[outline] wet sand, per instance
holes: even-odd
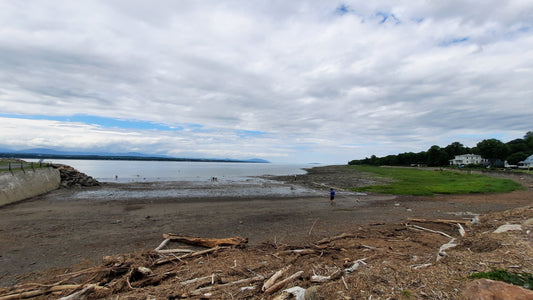
[[[23,274],[42,271],[54,267],[62,268],[81,263],[88,265],[100,263],[103,256],[155,248],[162,240],[162,233],[173,233],[194,236],[223,238],[236,236],[247,237],[251,245],[266,243],[304,245],[323,237],[332,236],[364,224],[375,223],[398,223],[409,217],[430,218],[470,218],[477,214],[523,206],[531,203],[531,189],[505,194],[492,194],[422,197],[382,195],[378,194],[365,195],[346,191],[332,184],[352,180],[331,172],[330,177],[323,174],[317,177],[300,175],[296,182],[288,178],[286,182],[255,179],[243,182],[222,181],[145,183],[107,184],[97,187],[78,189],[63,189],[0,208],[0,287],[17,283]],[[330,206],[328,195],[329,185],[337,188],[336,206]],[[370,180],[359,174],[359,180],[366,181]]]

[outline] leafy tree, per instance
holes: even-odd
[[[442,148],[436,145],[433,145],[427,152],[427,162],[428,166],[445,166],[449,164],[449,162],[448,153]]]
[[[479,154],[484,158],[488,159],[492,166],[498,160],[504,161],[506,157],[509,152],[508,146],[502,142],[496,139],[487,139],[478,143],[476,147]]]
[[[524,160],[529,156],[527,153],[523,152],[517,152],[508,156],[507,159],[506,159],[509,164],[513,165],[517,165],[518,163],[519,162]]]
[[[453,143],[445,147],[444,149],[448,154],[450,159],[454,158],[457,155],[467,154],[468,153],[468,149],[462,144],[459,142],[453,142]]]
[[[509,153],[512,154],[518,152],[527,152],[529,147],[525,139],[516,139],[505,143],[508,145],[509,149]]]

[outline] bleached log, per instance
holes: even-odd
[[[461,237],[465,237],[466,236],[466,232],[462,225],[459,223],[457,223],[457,226],[460,228],[458,229],[461,236]]]
[[[434,230],[419,226],[415,225],[406,225],[409,227],[415,228],[420,230],[427,231],[433,233],[439,234],[449,238],[453,238],[453,237],[443,232]]]
[[[457,246],[459,244],[455,244],[455,238],[453,238],[447,243],[442,245],[439,249],[436,260],[438,261],[448,254],[444,251],[450,249]]]
[[[192,245],[199,246],[207,247],[211,248],[217,246],[234,246],[243,244],[248,242],[248,240],[244,238],[239,237],[225,238],[218,239],[212,238],[206,238],[194,237],[182,236],[169,233],[170,234],[163,234],[163,237],[170,240]]]
[[[96,285],[92,284],[88,286],[79,291],[76,292],[70,295],[60,298],[60,300],[71,300],[84,299],[81,297],[83,297],[87,294],[91,293],[95,290],[95,286]]]
[[[312,275],[310,281],[314,283],[322,283],[337,279],[341,277],[342,276],[342,272],[340,270],[329,276],[317,275]]]
[[[285,284],[289,282],[302,275],[303,273],[303,271],[299,271],[295,273],[287,278],[276,283],[264,292],[267,294],[271,294],[282,288]]]
[[[470,227],[472,223],[471,221],[461,220],[456,220],[436,219],[428,219],[412,218],[408,218],[407,221],[410,222],[429,223],[437,223],[451,225],[461,224]]]
[[[191,292],[191,295],[196,296],[198,296],[215,289],[223,288],[242,284],[250,284],[248,283],[264,280],[263,276],[258,275],[258,276],[253,277],[251,278],[247,278],[231,282],[225,284],[215,285],[210,286],[197,289]]]
[[[156,252],[160,251],[170,240],[171,239],[166,239],[156,248],[155,249]]]
[[[275,273],[267,280],[264,283],[261,290],[264,292],[265,291],[273,285],[286,271],[290,269],[291,265],[289,265],[279,270]]]
[[[186,258],[198,256],[205,254],[207,254],[224,248],[225,247],[221,247],[217,246],[217,247],[212,248],[195,252],[186,254],[181,256],[176,256],[168,257],[160,259],[155,262],[156,265],[164,264],[172,261],[185,259]]]

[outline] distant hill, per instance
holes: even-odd
[[[204,162],[234,162],[265,163],[269,163],[269,161],[257,158],[248,160],[230,159],[204,158],[179,158],[162,155],[153,155],[134,152],[122,153],[96,152],[79,152],[65,151],[43,148],[36,148],[14,151],[15,150],[4,149],[0,148],[0,157],[6,158],[7,157],[26,158],[71,159],[102,160],[132,160],[137,161],[141,160],[150,161],[181,161]]]

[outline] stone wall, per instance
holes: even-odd
[[[51,168],[46,168],[28,169],[24,171],[18,170],[12,172],[8,171],[4,171],[0,172],[0,206],[35,196],[57,189],[61,183],[60,173],[58,169],[49,167]]]

